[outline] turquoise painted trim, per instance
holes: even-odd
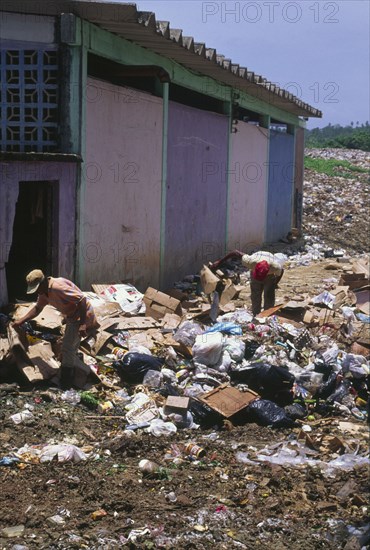
[[[238,88],[234,88],[203,75],[195,73],[172,60],[100,28],[87,21],[82,21],[84,32],[89,32],[89,50],[93,53],[126,65],[153,65],[160,66],[168,72],[173,83],[223,101],[228,101],[233,89],[240,94],[239,103],[241,107],[252,110],[258,113],[268,115],[284,123],[289,123],[300,127],[303,122],[298,116],[294,115],[250,95]]]
[[[166,220],[166,207],[167,185],[167,162],[168,140],[168,122],[169,100],[169,83],[163,83],[163,118],[162,141],[162,170],[161,193],[161,211],[160,234],[160,287],[163,288],[165,265],[165,242]]]
[[[71,58],[69,90],[69,110],[70,132],[70,141],[71,153],[80,154],[80,143],[81,139],[80,134],[80,125],[75,123],[80,117],[80,92],[79,87],[81,71],[81,48],[77,46],[70,46],[69,51]]]
[[[80,167],[79,181],[77,197],[77,227],[76,231],[77,245],[76,272],[77,280],[78,284],[83,288],[85,282],[84,278],[85,274],[84,256],[85,250],[84,220],[85,212],[86,178],[86,172],[83,162]],[[80,110],[79,115],[80,125],[79,145],[82,158],[84,161],[86,158],[86,97],[87,75],[87,61],[88,51],[85,45],[87,43],[83,27],[82,34],[82,41],[83,45],[80,49],[80,71],[79,80],[80,84],[78,93]]]

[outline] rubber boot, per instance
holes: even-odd
[[[71,389],[73,387],[74,375],[74,368],[72,367],[61,367],[60,380],[60,384],[62,389],[65,390]]]

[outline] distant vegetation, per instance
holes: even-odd
[[[318,158],[313,158],[306,156],[305,159],[305,168],[321,173],[325,174],[329,176],[337,176],[344,177],[350,179],[356,178],[356,173],[367,173],[367,170],[358,166],[353,165],[349,161],[345,160],[328,159]]]
[[[338,124],[332,125],[329,122],[329,125],[323,128],[315,128],[311,130],[306,130],[306,147],[313,148],[323,148],[327,147],[340,148],[359,149],[365,151],[370,151],[370,126],[368,121],[364,124],[351,122],[350,125],[342,126]]]

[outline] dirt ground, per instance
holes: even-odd
[[[235,427],[227,423],[220,429],[183,430],[172,436],[157,438],[140,430],[127,435],[121,417],[103,416],[81,404],[75,406],[61,401],[61,390],[46,387],[29,389],[0,384],[0,460],[25,445],[43,445],[49,442],[68,442],[77,446],[89,455],[87,461],[59,463],[55,461],[40,464],[35,461],[0,467],[0,550],[73,549],[103,550],[125,548],[209,549],[254,548],[266,549],[272,544],[276,550],[338,550],[358,550],[367,547],[369,478],[367,465],[328,472],[316,465],[293,466],[255,462],[257,454],[265,447],[289,442],[294,448],[302,426],[286,429],[272,429],[251,424]],[[315,459],[327,462],[340,456],[344,448],[364,454],[368,445],[367,423],[337,412],[329,417],[315,413],[311,423],[310,437],[321,440],[312,451]],[[345,264],[338,264],[339,269],[329,271],[324,268],[333,260],[325,260],[286,270],[277,298],[284,299],[298,293],[315,293],[323,290],[323,279],[338,278]],[[9,416],[22,410],[25,404],[32,404],[34,419],[28,424],[14,424]],[[196,461],[185,452],[185,445],[192,441],[204,449],[206,455]],[[138,466],[141,459],[153,460],[160,468],[152,475],[143,475]],[[337,226],[333,224],[328,244],[338,247],[342,242]],[[20,537],[8,538],[1,529],[22,525]],[[364,231],[362,219],[352,222],[351,231]],[[249,292],[246,286],[240,302],[249,304]],[[237,458],[246,454],[254,463],[242,462]],[[358,252],[354,237],[349,251]],[[342,421],[348,421],[351,426],[344,427]],[[366,251],[367,243],[359,248]],[[327,236],[322,228],[320,236]]]
[[[123,438],[119,420],[100,418],[94,419],[82,405],[61,407],[43,401],[35,406],[35,423],[27,426],[15,426],[6,418],[25,403],[37,400],[38,391],[27,395],[9,396],[2,400],[1,415],[3,419],[1,442],[2,449],[39,444],[51,439],[58,440],[67,438],[87,450],[94,449],[95,458],[81,463],[59,463],[30,464],[23,468],[1,468],[1,526],[25,525],[24,535],[15,541],[31,549],[114,548],[232,548],[264,548],[273,543],[276,549],[359,549],[358,538],[351,538],[348,528],[361,528],[366,520],[366,506],[368,494],[368,473],[365,467],[327,477],[316,467],[293,468],[267,464],[253,465],[239,463],[236,458],[236,451],[249,451],[252,458],[256,449],[297,436],[299,429],[274,431],[251,424],[229,430],[213,431],[183,432],[170,439],[154,437],[146,434]],[[165,453],[175,444],[181,450],[188,441],[195,441],[205,449],[207,455],[199,461],[185,460],[177,465],[165,460]],[[339,417],[327,423],[319,423],[313,432],[349,440],[338,427]],[[142,457],[152,460],[163,468],[159,477],[147,478],[137,468]],[[124,543],[130,531],[145,528],[149,530],[136,542]],[[49,518],[57,514],[62,515],[63,525],[53,525]],[[0,539],[1,548],[15,548],[13,540]],[[102,509],[107,514],[94,521],[92,513]],[[343,497],[339,491],[350,485],[349,493]],[[363,433],[362,446],[367,436]],[[172,503],[171,492],[176,495]]]

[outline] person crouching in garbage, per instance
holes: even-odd
[[[13,323],[13,327],[17,328],[25,322],[35,318],[48,303],[54,307],[64,316],[66,325],[62,345],[61,374],[61,385],[63,389],[69,389],[73,384],[75,367],[84,362],[77,355],[82,337],[92,334],[99,326],[92,306],[81,290],[70,280],[63,278],[46,277],[41,270],[35,269],[28,274],[26,278],[28,295],[37,292],[38,296],[36,305],[23,317]]]
[[[272,254],[268,252],[260,251],[251,255],[243,254],[241,259],[244,267],[248,268],[251,272],[250,277],[250,281],[252,308],[252,312],[254,316],[261,312],[262,300],[262,294],[264,301],[264,311],[275,306],[275,295],[276,289],[283,275],[284,271],[281,262]]]
[[[223,263],[230,258],[241,258],[243,266],[251,270],[250,286],[251,290],[252,312],[254,316],[261,312],[262,300],[262,294],[264,299],[264,311],[275,305],[275,294],[277,286],[284,273],[282,261],[269,252],[263,251],[259,251],[251,255],[246,254],[238,250],[234,250],[221,259],[210,265],[211,269],[217,269]]]

